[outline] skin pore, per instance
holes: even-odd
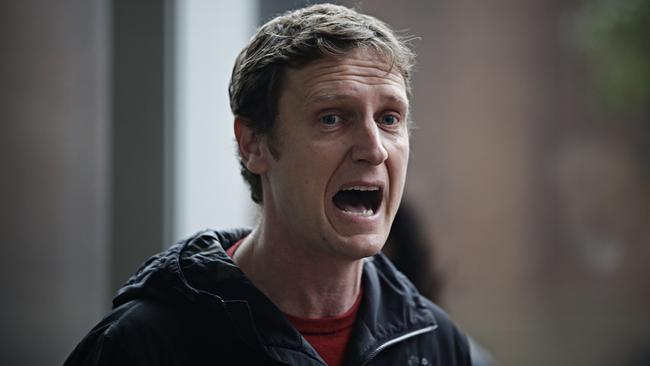
[[[237,117],[235,121],[235,131],[242,159],[250,171],[261,176],[264,200],[259,223],[237,251],[234,260],[255,285],[284,312],[295,316],[317,318],[336,316],[350,309],[359,294],[363,259],[380,251],[385,241],[402,196],[409,153],[409,142],[407,120],[409,106],[403,77],[370,51],[356,48],[341,57],[324,57],[298,69],[287,69],[279,102],[273,144],[278,156],[271,154],[269,136],[257,134]],[[343,190],[374,190],[380,198],[377,206],[364,210],[335,204],[335,195]]]

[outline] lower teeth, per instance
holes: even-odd
[[[360,211],[353,211],[343,210],[347,213],[358,216],[370,216],[375,213],[374,212],[372,209],[366,209],[368,210]]]

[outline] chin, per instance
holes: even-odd
[[[357,260],[373,256],[380,252],[384,245],[386,240],[385,236],[377,234],[364,234],[362,235],[356,235],[341,242],[339,247],[346,257],[350,259]]]

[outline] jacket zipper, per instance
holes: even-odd
[[[388,347],[405,340],[428,332],[434,331],[438,327],[436,323],[435,325],[428,326],[402,335],[387,341],[379,345],[375,350],[371,352],[365,360],[359,365],[366,366],[382,351]]]

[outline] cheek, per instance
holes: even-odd
[[[409,154],[409,144],[408,143],[403,143],[391,145],[391,149],[389,153],[388,167],[390,180],[390,187],[391,204],[394,205],[393,209],[396,210],[402,197],[405,185]]]
[[[347,140],[337,139],[339,140],[320,141],[310,146],[309,151],[310,156],[313,166],[321,175],[326,174],[331,174],[342,161],[345,157],[350,144]]]
[[[331,160],[330,155],[326,149],[311,145],[306,145],[298,144],[289,149],[286,149],[287,167],[288,173],[290,172],[294,186],[293,189],[302,193],[309,197],[317,196],[319,192],[322,197],[322,191],[327,184],[331,173]]]
[[[393,178],[400,178],[400,181],[404,179],[401,175],[405,176],[407,171],[409,156],[409,151],[410,153],[408,138],[404,141],[399,141],[392,144],[389,153],[389,158],[391,162],[391,166],[394,174],[399,174]]]

